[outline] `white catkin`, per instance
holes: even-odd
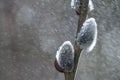
[[[71,0],[71,8],[77,10],[75,11],[79,10],[79,9],[81,5],[80,4],[81,0]],[[90,11],[94,10],[94,6],[92,0],[89,0],[88,7],[89,11]]]
[[[74,50],[73,46],[70,41],[65,41],[59,48],[57,52],[56,57],[57,62],[62,69],[67,72],[71,71],[72,67],[73,69],[74,59]]]
[[[71,8],[77,10],[78,10],[80,6],[80,1],[82,0],[71,0]]]
[[[82,49],[87,50],[87,52],[93,51],[92,50],[94,47],[96,43],[97,39],[97,24],[94,18],[90,18],[88,19],[84,22],[82,27],[79,33],[78,34],[77,39],[77,43],[80,47]]]

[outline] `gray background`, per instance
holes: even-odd
[[[64,80],[64,75],[56,71],[54,67],[54,61],[57,49],[65,40],[69,40],[73,43],[74,43],[77,26],[78,17],[75,13],[75,11],[70,8],[70,0],[0,0],[0,80]],[[120,0],[94,0],[95,11],[89,14],[89,17],[93,17],[96,19],[98,26],[98,37],[96,46],[92,52],[88,54],[84,53],[81,56],[79,66],[76,77],[76,80],[120,80],[120,4]]]

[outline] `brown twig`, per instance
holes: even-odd
[[[75,51],[75,53],[74,57],[75,55],[74,60],[74,67],[73,71],[68,73],[64,73],[65,77],[65,80],[74,80],[76,73],[76,71],[78,64],[79,59],[82,49],[81,49],[77,46],[77,42],[75,41],[74,47]],[[80,11],[79,15],[78,26],[76,36],[77,39],[77,34],[78,34],[83,24],[86,19],[88,8],[88,4],[89,0],[81,0],[82,3],[80,9],[79,13]]]

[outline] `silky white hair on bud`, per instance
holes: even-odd
[[[84,22],[82,27],[79,33],[78,34],[77,39],[77,43],[80,47],[82,49],[87,50],[87,52],[88,52],[92,51],[96,43],[97,39],[97,24],[94,18],[90,18],[88,19]]]
[[[72,43],[69,41],[65,41],[59,48],[56,55],[56,60],[58,64],[58,66],[62,69],[63,69],[64,72],[69,72],[73,69],[74,63],[74,49]]]

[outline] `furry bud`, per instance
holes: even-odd
[[[81,47],[79,48],[87,50],[87,52],[93,51],[92,50],[94,47],[96,43],[97,37],[97,26],[96,22],[94,18],[90,18],[88,19],[84,22],[82,27],[79,33],[78,32],[77,40],[77,44]]]
[[[74,50],[73,46],[70,41],[65,41],[59,48],[56,54],[55,63],[55,68],[60,72],[71,72],[73,68],[74,64]]]
[[[79,13],[82,2],[82,0],[71,0],[71,8],[73,8],[79,16],[80,13],[80,11]],[[88,7],[89,12],[90,11],[94,10],[94,6],[92,0],[89,0]]]

